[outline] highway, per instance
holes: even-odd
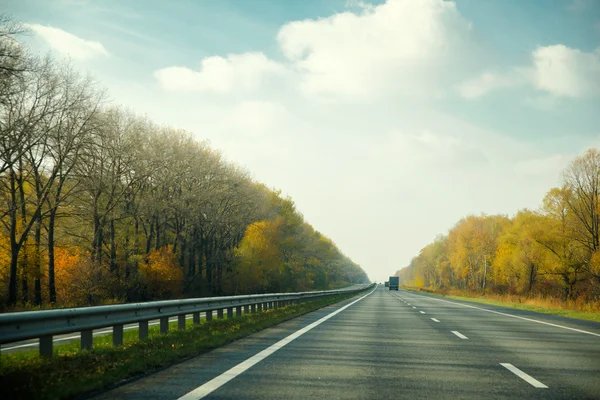
[[[342,302],[292,320],[147,376],[122,385],[96,396],[95,400],[140,399],[154,398],[159,399],[377,399],[381,398],[430,399],[600,399],[600,324],[453,300],[403,291],[390,291],[380,286],[369,294]]]

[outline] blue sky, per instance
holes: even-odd
[[[330,237],[374,279],[379,280],[405,265],[420,249],[468,213],[514,213],[522,207],[536,208],[549,188],[560,184],[560,173],[573,157],[600,143],[600,2],[593,0],[455,0],[396,0],[380,1],[314,0],[174,1],[0,0],[1,8],[29,25],[33,33],[24,39],[33,51],[54,53],[96,76],[115,103],[124,104],[160,122],[187,129],[199,139],[208,139],[224,156],[248,169],[255,178],[292,196],[310,223]]]

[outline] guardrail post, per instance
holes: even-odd
[[[280,302],[277,301],[273,302],[274,308],[274,309],[278,309],[279,307],[279,303]]]
[[[113,346],[119,346],[123,345],[123,324],[118,324],[113,326],[113,339],[112,337]]]
[[[241,306],[237,306],[236,309],[236,317],[241,317],[242,315],[242,308]]]
[[[205,312],[206,321],[212,321],[213,314],[213,310],[209,310]]]
[[[262,312],[263,308],[263,304],[262,303],[258,303],[257,306],[257,312]]]
[[[244,308],[244,310],[243,310],[245,314],[251,313],[250,312],[250,305],[245,305]]]
[[[161,317],[160,320],[160,333],[163,334],[167,334],[169,330],[169,321],[168,317]]]
[[[217,312],[217,317],[218,319],[222,319],[224,318],[224,314],[223,309],[218,309]]]
[[[178,318],[178,329],[181,330],[185,330],[186,326],[186,316],[185,314],[183,315],[179,315]]]
[[[148,338],[148,320],[144,320],[146,321],[140,321],[139,324],[139,339],[142,340]]]
[[[227,307],[227,317],[228,319],[232,319],[233,317],[233,307],[229,307],[228,309]]]
[[[252,313],[256,313],[257,311],[257,306],[256,304],[252,304],[251,307],[251,311]]]
[[[41,356],[44,357],[52,357],[53,355],[53,339],[52,335],[46,335],[48,336],[44,336],[40,337],[39,342],[39,351]]]
[[[193,323],[197,325],[198,324],[200,324],[200,312],[194,312],[193,315]]]
[[[83,350],[87,350],[92,349],[93,345],[93,331],[90,329],[86,330],[82,330],[81,333],[81,338],[80,343],[82,351]]]

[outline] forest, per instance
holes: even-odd
[[[229,162],[206,142],[196,140],[190,132],[155,124],[149,118],[107,101],[107,94],[91,76],[81,74],[69,61],[39,56],[26,49],[19,39],[27,29],[5,16],[0,17],[0,311],[46,307],[81,306],[136,301],[219,295],[327,289],[369,281],[364,271],[341,252],[332,241],[311,227],[296,208],[292,200],[254,180],[248,172]]]
[[[395,273],[405,285],[444,291],[453,290],[481,295],[488,294],[513,295],[525,298],[559,299],[564,303],[576,304],[585,309],[587,305],[599,312],[600,296],[600,151],[592,148],[572,161],[562,173],[560,187],[549,189],[538,210],[522,209],[512,217],[504,215],[472,215],[462,219],[445,235],[440,235],[431,243],[424,247],[408,266]]]

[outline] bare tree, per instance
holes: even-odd
[[[600,250],[600,152],[595,149],[589,149],[584,155],[573,160],[563,174],[564,190],[570,194],[564,197],[569,210],[575,217],[578,223],[574,224],[572,239],[578,242],[586,248],[588,252],[587,270],[600,282],[600,275],[597,270],[591,267],[591,259],[593,254]]]
[[[51,128],[53,118],[57,111],[56,95],[58,86],[53,66],[49,59],[40,60],[35,71],[29,72],[21,82],[21,90],[9,97],[7,103],[1,107],[0,122],[0,154],[2,162],[0,166],[0,185],[7,195],[5,196],[6,206],[0,219],[9,233],[11,254],[8,305],[14,305],[17,299],[17,273],[18,255],[28,237],[29,232],[39,218],[46,198],[56,176],[56,168],[51,169],[39,191],[36,199],[25,195],[25,183],[30,179],[24,175],[31,171],[31,163],[25,157],[28,153],[39,158],[43,157],[44,139]],[[35,165],[41,165],[41,160],[35,160]],[[26,212],[27,204],[32,211]]]

